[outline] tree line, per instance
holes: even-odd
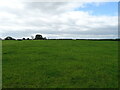
[[[16,39],[10,36],[8,36],[5,38],[3,39],[5,40],[46,40],[48,38],[41,36],[43,35],[37,34],[35,37],[35,39],[32,35],[31,38],[32,39],[28,38]]]
[[[112,39],[64,39],[66,38],[62,39],[46,39],[48,38],[41,36],[43,35],[37,34],[36,36],[35,34],[35,39],[33,35],[32,37],[31,35],[31,39],[29,38],[16,39],[12,37],[8,36],[6,38],[2,39],[0,37],[0,40],[20,40],[18,41],[25,40],[86,40],[99,41],[120,41],[120,38]]]

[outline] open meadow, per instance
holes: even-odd
[[[3,88],[117,88],[118,86],[118,41],[101,41],[79,40],[25,40],[21,41],[9,40],[3,40],[2,43],[3,52],[2,55],[3,79]]]

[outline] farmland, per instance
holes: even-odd
[[[116,41],[99,41],[71,40],[26,40],[20,41],[10,40],[9,40],[2,41],[3,52],[2,54],[3,60],[2,58],[3,80],[3,88],[117,88],[118,86],[118,42]]]

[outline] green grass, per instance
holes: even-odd
[[[116,41],[95,41],[73,40],[33,40],[35,41],[30,40],[27,40],[23,41],[3,41],[3,72],[3,88],[56,88],[117,88],[118,86],[118,42]]]

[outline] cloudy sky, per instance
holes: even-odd
[[[41,34],[45,37],[50,38],[96,38],[117,38],[118,36],[118,2],[13,2],[1,2],[0,5],[0,32],[1,38],[5,38],[7,36],[11,36],[15,38],[19,38],[35,36],[37,34]]]

